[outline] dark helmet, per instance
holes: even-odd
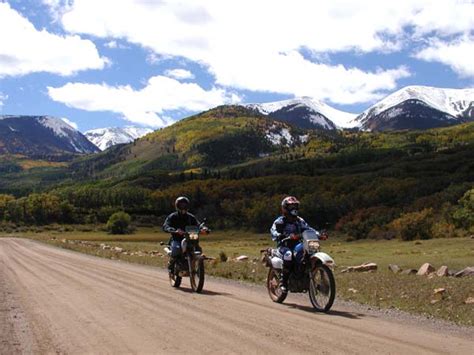
[[[300,203],[294,196],[288,196],[283,199],[281,205],[282,211],[285,216],[291,216],[295,217],[298,215],[298,211]]]
[[[181,213],[185,213],[187,212],[189,208],[190,202],[188,198],[183,196],[179,196],[175,201],[175,207],[177,211]]]

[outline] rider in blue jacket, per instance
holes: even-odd
[[[277,246],[283,258],[283,267],[280,287],[283,293],[288,291],[288,285],[289,275],[294,264],[294,261],[300,262],[303,256],[303,244],[300,239],[301,233],[311,228],[304,220],[304,219],[298,216],[298,212],[300,203],[294,196],[289,196],[284,198],[281,204],[282,215],[275,220],[270,230],[273,240],[277,242]]]

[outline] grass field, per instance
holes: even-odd
[[[335,271],[338,297],[383,308],[392,308],[444,319],[465,325],[474,325],[474,304],[464,304],[467,297],[474,297],[474,278],[435,277],[431,278],[419,276],[394,274],[388,270],[388,264],[398,264],[402,269],[413,268],[418,269],[424,262],[429,262],[436,268],[446,264],[451,271],[474,265],[474,239],[437,239],[421,241],[405,242],[396,240],[388,241],[367,241],[347,242],[335,237],[322,243],[322,249],[334,258],[337,264]],[[64,232],[52,231],[36,233],[23,232],[5,235],[31,238],[62,247],[104,257],[144,264],[165,267],[167,258],[156,254],[163,252],[159,242],[168,240],[168,236],[159,230],[145,229],[131,235],[113,236],[103,232]],[[260,262],[260,250],[273,245],[268,235],[234,231],[218,232],[202,237],[201,244],[206,255],[217,259],[208,262],[206,272],[211,275],[264,284],[267,270]],[[340,273],[347,266],[358,265],[365,262],[374,262],[378,264],[378,272],[368,273]],[[446,288],[442,298],[433,295],[436,288]],[[247,255],[250,260],[243,262],[233,261],[238,255]],[[220,254],[224,254],[230,259],[226,262],[220,262]],[[105,243],[113,249],[103,249],[99,246]],[[123,252],[113,251],[114,246],[123,248]]]

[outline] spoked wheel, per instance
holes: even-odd
[[[312,304],[315,309],[320,312],[328,312],[330,309],[334,301],[336,292],[335,281],[332,270],[328,266],[324,265],[317,265],[313,270],[310,275],[310,283],[309,294],[310,300]]]
[[[182,281],[182,277],[176,275],[175,273],[169,272],[169,276],[170,284],[171,286],[176,288],[180,287],[181,281]]]
[[[205,276],[204,261],[203,259],[199,257],[200,258],[194,258],[191,263],[190,281],[192,290],[198,293],[202,292],[203,286],[204,286]]]
[[[270,297],[274,302],[281,303],[285,300],[287,296],[287,292],[282,292],[280,286],[280,271],[275,269],[271,267],[268,274],[267,281],[267,289]]]

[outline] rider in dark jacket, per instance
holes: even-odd
[[[298,216],[299,202],[294,196],[284,198],[281,204],[282,215],[275,220],[270,230],[273,240],[277,242],[277,246],[283,258],[283,267],[280,287],[283,292],[287,292],[289,275],[294,264],[294,259],[297,262],[301,261],[303,254],[303,245],[300,241],[300,234],[306,230],[311,228],[302,218]]]
[[[176,212],[171,213],[166,219],[163,225],[163,231],[171,234],[169,242],[171,249],[171,254],[168,265],[168,269],[171,273],[174,268],[174,264],[177,258],[181,253],[181,243],[184,237],[186,226],[199,226],[199,222],[194,215],[188,212],[190,203],[189,198],[181,196],[175,200],[175,204]]]

